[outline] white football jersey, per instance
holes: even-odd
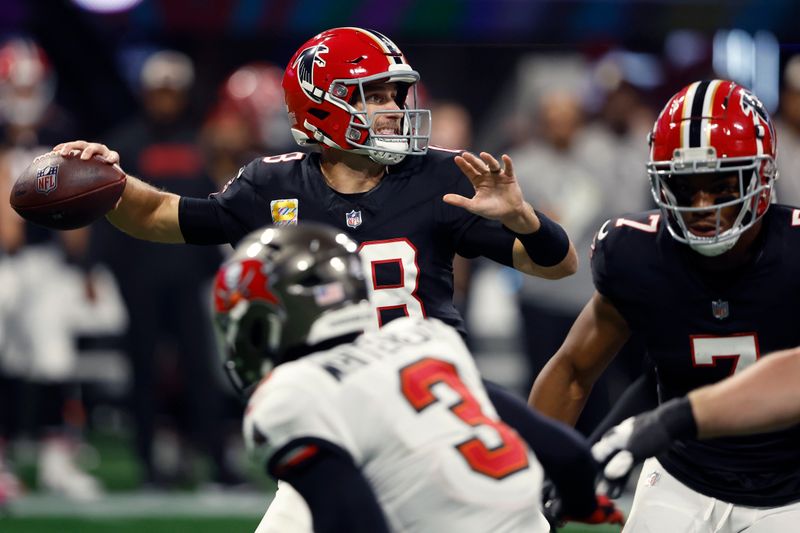
[[[362,335],[356,341],[279,366],[253,393],[244,419],[245,440],[251,449],[259,446],[253,440],[254,428],[267,439],[259,439],[266,460],[294,439],[309,437],[324,439],[346,450],[369,480],[393,532],[430,532],[457,531],[461,533],[544,532],[549,529],[539,509],[543,470],[533,454],[517,433],[501,422],[484,389],[472,357],[455,329],[435,319],[404,318],[393,321],[379,331]]]

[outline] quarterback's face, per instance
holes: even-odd
[[[686,212],[682,214],[684,221],[691,232],[698,236],[714,236],[716,229],[716,206],[739,199],[741,195],[739,185],[738,173],[707,173],[709,174],[677,175],[672,177],[670,187],[680,207],[706,208],[700,211]],[[740,204],[721,208],[720,213],[720,232],[731,228],[741,208]]]
[[[399,135],[401,132],[401,124],[402,114],[396,101],[398,94],[398,88],[396,83],[390,83],[383,82],[377,83],[369,84],[364,87],[364,94],[366,105],[366,110],[371,120],[375,119],[372,128],[375,133],[385,135]],[[360,102],[356,102],[355,107],[360,111],[364,110],[364,103]],[[375,111],[382,111],[382,113],[375,115]],[[392,112],[397,110],[397,114]]]

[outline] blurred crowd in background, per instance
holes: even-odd
[[[392,37],[422,76],[422,106],[432,109],[432,145],[510,154],[528,201],[564,226],[582,257],[578,275],[556,282],[523,277],[497,266],[458,260],[456,271],[457,297],[483,372],[525,396],[535,376],[560,344],[592,290],[588,261],[589,242],[603,221],[612,216],[653,207],[644,166],[648,156],[646,137],[662,102],[692,79],[727,77],[754,89],[777,118],[780,174],[777,197],[781,203],[800,204],[800,57],[779,30],[702,28],[682,11],[701,8],[719,14],[722,2],[619,2],[531,2],[539,11],[523,7],[524,2],[455,2],[437,15],[441,22],[453,8],[468,12],[459,23],[437,27],[414,21],[422,6],[386,15],[368,12],[367,3],[342,2],[340,13],[313,2],[313,20],[303,19],[302,2],[121,2],[111,12],[92,12],[90,2],[4,2],[0,30],[0,196],[6,198],[14,180],[36,155],[63,141],[80,138],[101,141],[120,153],[125,171],[181,195],[204,196],[217,190],[253,157],[299,150],[290,136],[280,84],[284,63],[299,44],[329,25],[370,25]],[[224,379],[210,322],[209,283],[228,248],[152,244],[129,238],[102,220],[85,229],[55,234],[23,222],[4,199],[0,204],[0,503],[23,490],[14,471],[15,443],[33,444],[38,457],[36,486],[79,501],[100,498],[104,488],[78,459],[92,433],[111,432],[124,439],[137,459],[140,485],[166,489],[199,483],[238,486],[246,482],[239,437],[242,406]],[[578,427],[587,434],[642,367],[642,353],[635,338],[597,387]],[[653,28],[625,25],[643,19],[643,5],[672,15],[673,28],[663,21]],[[473,12],[482,6],[490,13],[479,25]],[[589,23],[596,3],[604,6],[603,16]],[[792,6],[776,1],[779,16]],[[741,2],[745,17],[753,3]],[[104,11],[117,2],[98,2]],[[525,12],[514,18],[514,5]]]

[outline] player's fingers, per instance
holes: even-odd
[[[457,207],[466,208],[470,205],[472,199],[469,199],[460,195],[450,193],[443,196],[443,201],[446,203]]]
[[[624,479],[630,472],[634,464],[634,458],[632,453],[627,450],[622,450],[613,457],[612,458],[603,470],[604,477],[611,481]]]
[[[481,173],[485,173],[489,171],[488,165],[486,163],[482,158],[475,155],[469,152],[465,152],[463,155],[464,159],[468,161],[472,165],[476,172]]]
[[[72,141],[64,143],[59,144],[52,150],[59,152],[61,156],[70,157],[76,155],[82,151],[89,143],[86,141],[78,140],[80,141]]]
[[[502,171],[502,167],[500,163],[495,159],[493,155],[487,152],[481,152],[480,157],[483,162],[486,166],[489,173],[498,174]]]
[[[509,176],[514,176],[514,170],[512,160],[507,154],[503,154],[502,159],[504,167],[505,174]]]
[[[118,164],[120,161],[120,157],[118,152],[113,150],[108,150],[106,154],[103,157],[108,163],[114,165],[114,164]]]
[[[83,160],[87,160],[91,159],[94,155],[98,155],[105,158],[110,151],[105,145],[97,143],[90,143],[84,148],[80,158]]]
[[[592,454],[595,460],[602,464],[609,460],[613,454],[627,446],[630,440],[633,430],[635,422],[635,417],[630,417],[607,431],[600,440],[593,445],[591,449]]]
[[[454,161],[459,168],[468,178],[472,179],[480,175],[481,172],[475,168],[474,164],[469,161],[466,156],[459,155],[455,157]]]

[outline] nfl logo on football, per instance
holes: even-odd
[[[57,188],[57,181],[58,165],[51,165],[53,166],[44,167],[38,170],[36,176],[36,183],[35,187],[37,192],[47,195],[48,194]]]
[[[361,225],[362,222],[361,211],[352,210],[353,211],[346,213],[346,222],[348,227],[355,228]]]

